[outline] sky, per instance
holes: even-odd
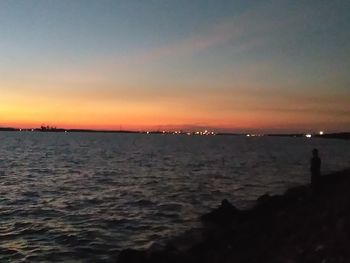
[[[154,130],[182,129],[186,130],[209,129],[219,131],[246,132],[250,131],[277,132],[350,131],[350,125],[350,0],[287,1],[213,0],[94,0],[1,0],[0,8],[0,127],[38,127],[43,124],[67,128]]]

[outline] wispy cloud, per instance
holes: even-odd
[[[261,45],[271,44],[275,41],[283,39],[291,39],[310,24],[314,22],[313,18],[316,11],[320,17],[327,14],[328,7],[324,5],[317,5],[317,8],[310,4],[302,7],[297,4],[293,5],[288,4],[288,1],[273,1],[250,10],[234,17],[225,19],[219,23],[200,30],[187,38],[179,39],[170,43],[131,54],[120,58],[124,65],[138,63],[148,63],[155,60],[159,60],[164,58],[171,59],[171,57],[186,56],[194,54],[229,43],[232,50],[238,52],[248,51]]]

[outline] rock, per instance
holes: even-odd
[[[261,196],[256,200],[258,201],[256,201],[258,205],[266,202],[271,198],[271,195],[269,194],[265,194]]]
[[[231,204],[228,200],[224,199],[222,201],[220,206],[209,213],[202,216],[201,218],[202,222],[212,223],[217,224],[226,224],[224,225],[231,223],[237,216],[240,212],[235,206]]]
[[[178,257],[178,255],[171,250],[168,250],[166,249],[162,251],[158,251],[151,254],[148,262],[155,263],[172,263],[179,262]]]
[[[298,186],[300,187],[295,187],[287,190],[284,195],[276,195],[272,196],[268,194],[263,195],[257,199],[256,205],[255,208],[262,210],[274,210],[285,207],[290,204],[298,202],[303,201],[310,195],[310,191],[308,187],[302,186]]]
[[[325,248],[324,245],[318,245],[317,247],[316,245],[315,252],[317,252],[324,249]]]
[[[278,195],[271,196],[267,194],[265,194],[257,199],[257,201],[256,205],[254,209],[258,211],[262,211],[266,212],[272,210],[274,211],[275,210],[281,207],[284,207],[285,203],[285,199],[284,196]]]
[[[132,249],[126,249],[121,252],[118,258],[118,263],[141,263],[146,262],[147,258],[146,256],[146,252]]]
[[[127,263],[192,263],[199,262],[203,263],[226,262],[270,262],[293,263],[300,262],[341,263],[350,262],[349,244],[350,240],[350,170],[342,173],[325,176],[321,183],[320,190],[315,191],[307,186],[295,187],[290,189],[283,195],[271,196],[267,194],[260,197],[253,208],[245,210],[239,210],[227,200],[223,200],[220,206],[209,213],[201,217],[202,222],[207,223],[197,230],[180,236],[172,240],[162,249],[153,249],[143,252],[132,250],[123,251],[120,255],[118,263]]]
[[[304,186],[300,186],[292,188],[291,188],[286,191],[284,196],[287,201],[301,201],[307,198],[308,195],[310,195],[310,190],[308,187]]]

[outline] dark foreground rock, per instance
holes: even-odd
[[[210,223],[227,225],[231,224],[233,220],[237,219],[239,216],[241,212],[226,199],[224,199],[221,204],[217,209],[215,209],[209,213],[204,215],[201,217],[201,221],[205,223]]]
[[[145,251],[125,250],[119,255],[118,263],[155,263],[159,262],[170,263],[174,262],[189,263],[201,262],[206,263],[250,262],[289,263],[299,262],[304,263],[342,263],[350,262],[350,169],[323,177],[321,181],[317,186],[312,188],[305,186],[290,189],[283,195],[271,196],[265,195],[258,199],[255,206],[251,210],[240,211],[226,200],[216,209],[200,218],[204,225],[202,229],[190,231],[182,236],[170,241],[164,249],[156,251]]]

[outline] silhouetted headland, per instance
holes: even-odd
[[[219,207],[201,217],[203,225],[202,229],[193,229],[182,235],[171,240],[161,248],[152,247],[147,251],[138,251],[130,249],[122,251],[119,256],[118,263],[160,262],[175,263],[173,262],[190,263],[200,262],[209,263],[252,262],[283,262],[287,263],[298,262],[350,262],[350,169],[320,177],[317,192],[308,185],[291,188],[282,195],[264,195],[259,198],[253,208],[246,210],[239,210],[227,200],[223,200]]]

